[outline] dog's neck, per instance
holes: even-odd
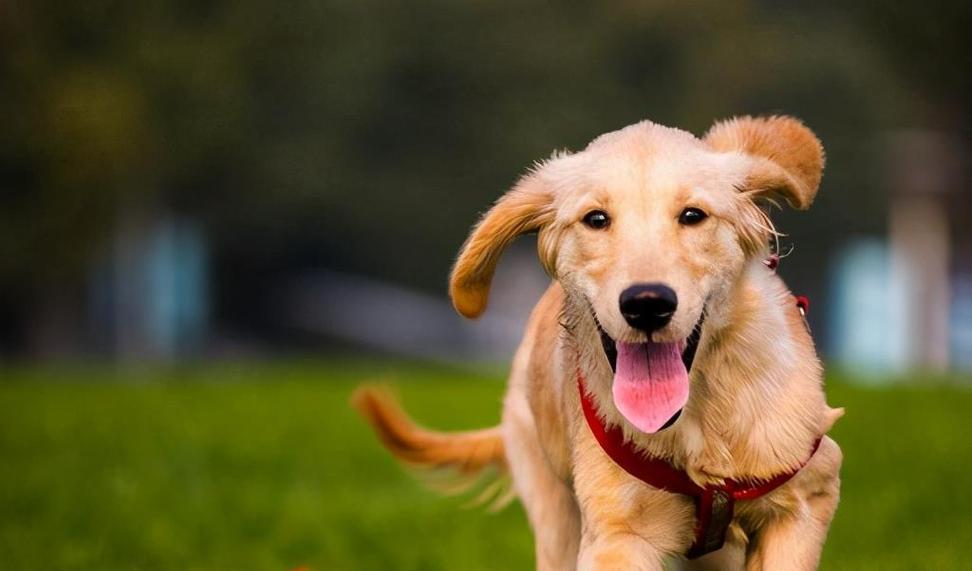
[[[630,441],[654,456],[663,457],[684,468],[700,485],[726,478],[764,478],[799,467],[805,460],[815,439],[825,432],[839,415],[827,407],[822,388],[822,371],[811,340],[799,315],[793,298],[781,279],[755,260],[744,271],[734,286],[719,299],[712,300],[692,370],[689,400],[679,420],[670,428],[651,435],[639,432],[620,415],[611,399],[610,377],[603,360],[585,359],[591,366],[590,374],[609,381],[590,383],[601,413],[609,423],[621,425]]]

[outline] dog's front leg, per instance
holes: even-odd
[[[746,567],[747,571],[775,571],[779,570],[810,571],[817,569],[825,539],[838,504],[840,484],[838,473],[841,461],[840,451],[834,443],[825,441],[813,462],[794,481],[781,503],[787,506],[786,511],[770,518],[751,535]]]
[[[832,509],[819,509],[808,508],[795,515],[774,520],[756,534],[755,541],[751,546],[746,565],[746,571],[812,571],[818,568],[821,552],[830,521],[830,516],[836,507],[836,500]]]
[[[586,463],[587,469],[576,473],[575,487],[581,512],[582,530],[578,567],[580,571],[662,570],[669,555],[684,551],[691,542],[694,510],[691,501],[683,497],[653,489],[624,472],[611,462],[598,460]]]
[[[660,571],[664,569],[664,554],[642,537],[629,532],[618,531],[604,534],[584,533],[582,539],[578,563],[578,571]]]
[[[581,430],[573,457],[574,488],[581,517],[581,540],[577,566],[579,571],[620,571],[624,570],[661,571],[670,555],[684,552],[693,539],[694,506],[690,498],[652,488],[618,467],[605,453],[588,430]]]

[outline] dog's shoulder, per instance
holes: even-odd
[[[560,283],[553,282],[533,310],[527,326],[523,343],[530,353],[523,364],[527,369],[523,378],[525,391],[534,420],[543,451],[554,472],[563,478],[569,477],[571,465],[569,435],[572,429],[571,420],[565,411],[570,404],[571,394],[566,390],[569,386],[568,372],[563,368],[561,324],[565,295]]]

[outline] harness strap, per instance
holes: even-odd
[[[756,482],[733,480],[726,480],[723,485],[702,487],[695,483],[684,470],[677,469],[664,459],[649,457],[625,440],[623,432],[619,426],[606,426],[599,417],[592,396],[585,388],[583,376],[578,369],[577,384],[584,416],[593,435],[606,454],[620,467],[634,477],[655,488],[691,497],[695,504],[696,519],[695,540],[686,554],[688,558],[692,559],[721,548],[724,543],[727,529],[733,518],[735,501],[740,500],[751,500],[764,496],[786,483],[813,457],[821,442],[820,437],[814,442],[810,456],[797,470],[780,474],[769,479]]]
[[[736,500],[752,500],[764,496],[786,483],[810,461],[820,446],[822,436],[814,441],[809,457],[797,469],[760,481],[725,480],[722,485],[710,485],[703,488],[694,482],[684,470],[676,468],[664,459],[649,457],[626,440],[620,426],[606,426],[598,415],[593,399],[586,389],[581,371],[578,366],[577,381],[582,409],[589,428],[604,452],[620,467],[634,477],[655,488],[691,497],[695,506],[696,521],[694,542],[686,553],[686,557],[694,559],[723,547],[728,527],[734,518],[734,509]],[[804,296],[795,296],[795,303],[807,327],[806,318],[809,308],[809,299]],[[772,272],[778,268],[780,257],[774,253],[763,262]]]

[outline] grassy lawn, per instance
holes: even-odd
[[[406,365],[263,364],[211,366],[151,373],[42,369],[0,370],[0,568],[15,570],[97,569],[252,570],[286,571],[302,565],[314,570],[401,569],[426,570],[529,569],[532,564],[531,536],[517,504],[496,515],[461,507],[464,499],[443,499],[425,490],[392,462],[346,404],[355,382],[385,374],[396,383],[408,409],[427,425],[444,428],[480,427],[497,422],[503,385],[501,379]],[[833,433],[845,450],[843,500],[825,551],[824,570],[969,569],[967,546],[972,539],[971,446],[968,441],[972,390],[945,386],[859,388],[835,380],[829,388],[830,402],[849,409]]]

